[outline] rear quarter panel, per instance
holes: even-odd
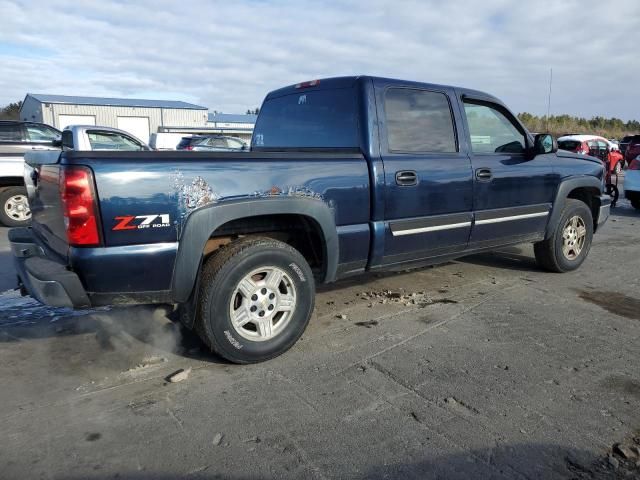
[[[79,152],[65,161],[91,167],[95,177],[105,248],[73,252],[73,264],[82,274],[91,291],[144,291],[169,289],[178,243],[186,220],[194,210],[228,201],[282,195],[306,196],[325,203],[333,212],[338,229],[340,249],[339,263],[367,262],[369,246],[370,191],[368,166],[363,156],[354,154],[288,154],[282,155],[249,153],[224,154],[205,152],[133,152],[129,153],[95,152],[88,154]],[[112,266],[118,267],[117,275],[111,273]],[[148,218],[153,218],[146,226],[142,225]],[[113,290],[119,287],[126,290]]]
[[[94,172],[99,199],[105,245],[110,246],[170,242],[179,240],[181,228],[189,214],[198,208],[232,199],[251,198],[273,195],[288,195],[309,196],[325,202],[335,211],[336,226],[367,223],[369,218],[369,184],[367,164],[362,156],[325,156],[278,159],[254,157],[216,158],[215,154],[192,152],[154,152],[149,158],[136,158],[135,153],[128,158],[90,158],[74,162],[87,164]],[[160,223],[160,217],[147,228],[114,230],[121,221],[115,218],[126,216],[168,215],[170,227],[151,227]],[[144,220],[139,219],[130,223],[134,225]]]

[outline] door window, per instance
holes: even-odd
[[[234,138],[226,138],[227,144],[228,147],[232,149],[241,149],[244,147],[244,143],[241,141]]]
[[[26,127],[27,136],[27,140],[31,142],[51,142],[60,136],[59,132],[53,128],[42,125],[33,125],[27,124]]]
[[[385,111],[389,152],[451,153],[457,151],[455,130],[450,106],[446,94],[422,90],[402,88],[391,88],[386,91],[385,98]]]
[[[107,150],[134,151],[143,150],[144,148],[138,143],[126,136],[113,132],[88,131],[87,134],[92,151]]]
[[[486,104],[474,103],[465,101],[464,106],[468,124],[471,143],[473,153],[523,153],[525,149],[525,136],[511,119],[495,107]]]
[[[227,144],[226,139],[219,137],[210,137],[207,142],[206,144],[211,147],[216,148],[227,148]]]

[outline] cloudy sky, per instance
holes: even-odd
[[[27,92],[61,94],[186,100],[231,114],[259,106],[267,91],[299,81],[338,75],[367,74],[457,85],[488,91],[504,100],[516,112],[546,113],[549,71],[553,67],[552,112],[586,116],[598,115],[640,119],[640,62],[637,55],[640,38],[640,2],[636,0],[613,0],[606,2],[587,0],[538,1],[498,0],[349,1],[265,0],[189,1],[185,0],[97,1],[0,0],[0,105],[23,99]]]

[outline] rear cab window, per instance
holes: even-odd
[[[299,88],[294,92],[266,99],[261,108],[252,139],[252,149],[328,149],[359,148],[357,95],[354,87],[326,89],[321,90],[312,88]]]

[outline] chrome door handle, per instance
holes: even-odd
[[[402,186],[410,186],[417,185],[417,175],[415,171],[398,171],[395,175],[396,184]]]
[[[492,176],[492,173],[490,169],[486,168],[481,168],[476,170],[476,174],[475,175],[477,180],[483,181],[487,181],[491,180]]]

